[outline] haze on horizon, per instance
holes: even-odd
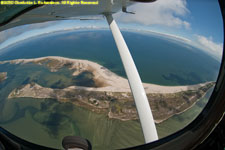
[[[135,12],[134,15],[121,12],[114,14],[115,19],[118,23],[121,30],[132,30],[137,32],[144,31],[152,32],[167,37],[180,40],[188,44],[199,48],[206,52],[215,58],[219,61],[221,60],[223,45],[223,31],[222,18],[219,7],[218,2],[214,1],[204,1],[198,0],[196,1],[192,0],[188,1],[184,0],[159,0],[155,2],[147,4],[138,3],[128,7],[129,11]],[[58,31],[70,30],[91,29],[109,29],[106,20],[89,20],[85,21],[75,20],[70,20],[54,21],[42,23],[21,26],[10,29],[0,32],[0,54],[4,52],[7,47],[15,43],[26,39],[44,34],[52,33]]]

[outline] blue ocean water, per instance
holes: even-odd
[[[163,85],[184,85],[195,84],[208,81],[214,81],[216,80],[220,64],[221,63],[202,51],[192,46],[176,41],[172,41],[162,37],[151,34],[143,34],[132,32],[124,31],[122,32],[136,64],[143,82],[153,83]],[[9,47],[6,54],[5,53],[0,56],[0,60],[5,60],[23,58],[33,58],[45,56],[61,56],[71,58],[87,59],[88,60],[94,61],[108,68],[119,75],[126,77],[114,40],[110,31],[106,30],[87,30],[85,31],[70,31],[53,33],[44,35],[20,42]]]

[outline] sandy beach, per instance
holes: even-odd
[[[79,76],[83,72],[88,72],[92,73],[91,78],[97,86],[89,87],[75,85],[59,89],[55,88],[43,87],[34,82],[29,83],[20,87],[14,89],[8,96],[9,99],[19,97],[28,97],[44,99],[48,98],[52,99],[56,99],[62,102],[71,102],[78,106],[84,107],[95,112],[107,112],[109,118],[119,119],[124,121],[127,120],[138,119],[136,109],[133,104],[134,103],[129,85],[127,79],[119,76],[108,69],[94,62],[86,60],[63,58],[65,57],[50,56],[44,57],[32,59],[20,59],[0,62],[1,64],[8,63],[21,65],[31,63],[47,67],[52,72],[56,72],[62,68],[66,68],[72,71],[71,76]],[[156,123],[160,123],[174,115],[182,113],[194,105],[200,98],[204,96],[207,90],[214,85],[214,82],[201,83],[201,84],[181,86],[164,86],[147,83],[143,83],[148,99],[151,105],[152,110]],[[112,99],[116,99],[115,103]]]
[[[7,61],[4,61],[0,62],[2,64],[7,63],[16,64],[35,63],[43,66],[43,62],[49,61],[54,61],[54,64],[48,66],[52,72],[55,72],[66,64],[67,64],[71,65],[67,68],[71,69],[75,69],[77,70],[73,72],[74,77],[75,76],[84,71],[90,71],[94,74],[94,78],[95,82],[100,83],[101,86],[96,88],[87,87],[71,86],[67,88],[71,89],[75,89],[73,88],[80,89],[84,89],[90,91],[98,91],[119,92],[130,92],[130,88],[127,79],[119,76],[108,69],[94,62],[86,60],[74,59],[67,58],[56,56],[46,56],[48,57],[43,57],[31,59],[19,59]],[[146,93],[175,93],[183,91],[192,90],[196,90],[201,87],[205,85],[210,82],[208,82],[199,84],[194,85],[176,86],[164,86],[153,84],[147,83],[143,83]]]

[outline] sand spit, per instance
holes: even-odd
[[[76,88],[84,89],[90,91],[97,91],[118,92],[130,92],[130,88],[127,79],[119,76],[106,68],[94,62],[86,60],[74,59],[67,58],[56,56],[46,56],[48,57],[43,57],[31,59],[20,59],[0,62],[0,64],[9,63],[14,64],[18,64],[35,63],[39,65],[43,65],[47,62],[47,66],[52,72],[56,72],[59,69],[65,66],[66,66],[71,70],[75,69],[74,70],[73,75],[75,76],[84,71],[90,71],[93,73],[95,82],[99,85],[97,88],[93,87],[87,87],[71,86],[67,88],[72,89],[78,89]],[[208,82],[199,84],[194,85],[176,86],[165,86],[147,83],[143,83],[146,93],[175,93],[183,91],[192,90],[196,90],[210,82]]]
[[[97,63],[86,60],[72,59],[53,56],[48,57],[44,57],[32,59],[22,59],[0,62],[0,64],[8,63],[21,65],[30,63],[34,63],[36,65],[41,65],[47,67],[50,71],[55,72],[64,67],[71,70],[73,76],[78,76],[84,72],[89,72],[93,74],[90,79],[94,81],[95,85],[96,86],[90,87],[79,86],[75,85],[60,89],[44,87],[33,82],[15,88],[8,96],[9,99],[23,97],[29,97],[43,99],[56,99],[61,102],[69,102],[81,107],[83,107],[94,112],[106,114],[109,118],[119,119],[124,121],[129,120],[134,120],[138,119],[136,109],[127,79],[119,76]],[[215,82],[207,82],[201,84],[182,86],[164,86],[153,84],[143,83],[152,111],[156,123],[159,123],[167,119],[176,114],[182,113],[191,107],[201,98],[202,98],[209,89],[214,86]]]

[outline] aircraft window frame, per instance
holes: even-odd
[[[196,119],[190,123],[190,124],[179,131],[176,132],[171,135],[168,136],[151,143],[146,144],[126,149],[156,149],[160,150],[165,149],[169,150],[176,149],[193,149],[195,148],[202,142],[206,139],[216,126],[222,119],[224,115],[225,105],[225,99],[224,101],[225,93],[225,53],[223,53],[222,61],[221,63],[220,70],[215,87],[211,96],[208,102],[202,112],[198,115]],[[46,147],[34,144],[31,143],[17,137],[0,127],[0,132],[1,132],[6,135],[14,141],[27,147],[38,149],[44,149],[48,147]],[[221,8],[221,13],[223,17],[223,24],[225,20],[225,2],[222,0],[218,0]],[[223,47],[223,52],[225,52],[224,49],[224,44]],[[224,32],[224,36],[225,38],[225,34]],[[51,149],[53,148],[49,148],[47,149]]]

